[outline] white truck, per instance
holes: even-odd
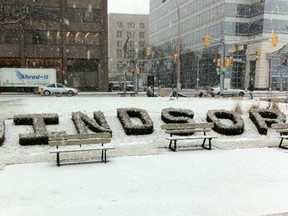
[[[56,69],[51,68],[49,69],[26,68],[0,68],[0,93],[3,92],[31,92],[38,93],[38,86],[47,84],[48,83],[55,83],[56,81]]]

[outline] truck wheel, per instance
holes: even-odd
[[[48,90],[45,90],[44,93],[47,97],[48,96],[51,94]]]
[[[40,93],[39,92],[38,87],[37,87],[33,89],[33,93],[36,94]]]
[[[239,96],[242,97],[244,96],[244,92],[240,91],[242,92],[239,92]]]

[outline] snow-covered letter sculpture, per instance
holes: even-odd
[[[254,108],[256,109],[252,109],[249,113],[250,118],[253,122],[257,128],[259,133],[262,134],[267,135],[268,127],[271,127],[272,124],[277,124],[282,123],[286,121],[286,117],[284,113],[280,111],[276,110],[260,109]]]
[[[194,115],[194,113],[193,111],[189,109],[175,108],[164,108],[166,109],[162,109],[161,116],[162,120],[166,123],[195,123],[193,119]]]
[[[117,109],[117,116],[121,123],[123,127],[126,134],[129,135],[140,135],[149,134],[153,133],[153,122],[148,114],[146,110],[135,108],[121,108]],[[141,124],[136,124],[131,121],[131,118],[138,118],[141,120]]]
[[[33,145],[44,144],[48,144],[48,132],[46,126],[47,125],[55,124],[59,124],[59,118],[57,114],[26,114],[22,115],[14,115],[13,120],[15,125],[32,125],[34,132],[35,133],[24,134],[20,134],[19,137],[19,141],[20,145]]]
[[[212,122],[214,123],[214,127],[213,129],[217,132],[221,134],[228,135],[239,135],[243,133],[244,131],[244,122],[241,116],[237,113],[232,111],[220,110],[209,110],[207,114],[207,120],[208,122]],[[224,121],[220,119],[225,119],[230,120],[230,124],[229,122],[228,124]]]
[[[88,129],[96,133],[99,132],[107,132],[112,133],[112,132],[102,112],[98,111],[93,113],[94,117],[95,120],[94,120],[90,118],[85,114],[81,112],[73,112],[72,115],[72,119],[76,128],[76,129],[79,134],[83,134],[88,133]]]

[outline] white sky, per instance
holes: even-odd
[[[108,13],[121,13],[140,14],[149,14],[149,0],[108,0]]]

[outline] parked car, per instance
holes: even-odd
[[[245,94],[245,90],[239,89],[223,89],[223,94],[221,95],[226,96],[238,96],[243,97]],[[206,90],[207,93],[214,97],[216,95],[220,95],[220,87],[208,87]]]
[[[110,81],[108,87],[108,88],[110,92],[115,91],[122,91],[124,88],[124,83],[122,83],[115,81]],[[126,81],[126,91],[132,91],[134,90],[134,86],[132,81]]]
[[[42,90],[44,94],[44,95],[49,96],[47,95],[56,94],[65,94],[74,95],[78,94],[78,90],[74,88],[67,87],[60,83],[50,83],[43,86],[39,86],[39,92],[40,94]]]

